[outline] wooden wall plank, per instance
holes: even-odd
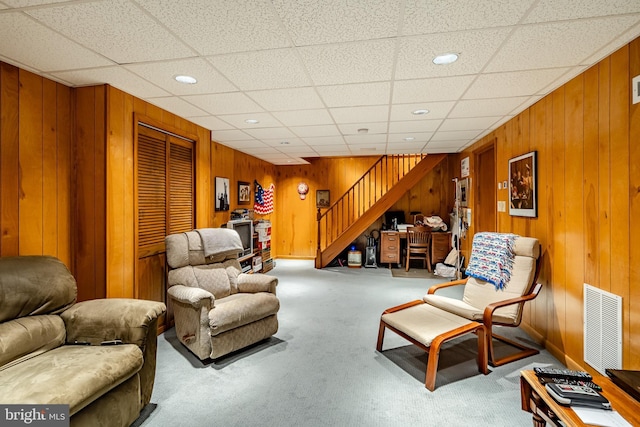
[[[72,234],[72,176],[73,167],[72,158],[72,110],[71,89],[61,84],[56,84],[56,101],[57,159],[56,169],[57,173],[56,197],[57,209],[57,255],[73,272],[75,268],[72,252],[71,238]]]
[[[14,256],[19,254],[19,95],[19,68],[0,62],[0,194],[0,256]]]
[[[623,298],[623,360],[628,362],[630,354],[630,325],[629,321],[630,305],[629,297],[630,293],[630,266],[629,262],[630,244],[630,216],[629,185],[630,181],[629,116],[630,93],[629,56],[629,47],[626,46],[611,55],[610,118],[609,124],[610,128],[611,200],[611,292]]]
[[[58,181],[57,172],[57,157],[58,151],[57,142],[57,118],[56,114],[57,100],[57,96],[56,83],[50,80],[43,79],[42,101],[42,142],[43,156],[42,160],[43,188],[43,253],[49,255],[57,256],[57,185]]]
[[[599,132],[598,111],[599,70],[597,66],[591,68],[584,73],[584,116],[583,121],[584,125],[583,154],[584,191],[582,203],[583,225],[583,237],[584,249],[583,253],[584,271],[584,282],[591,284],[598,283],[599,273],[599,224],[598,185],[599,163],[598,136]]]
[[[20,70],[20,103],[19,107],[20,121],[19,125],[20,143],[20,157],[19,176],[20,181],[19,224],[20,255],[38,255],[43,253],[43,129],[42,125],[43,103],[42,93],[43,87],[42,78],[28,71]]]
[[[630,186],[631,190],[630,211],[630,236],[637,238],[640,234],[640,222],[633,219],[640,218],[640,160],[640,145],[636,143],[640,140],[640,104],[635,104],[630,107],[629,152],[630,164]],[[628,366],[640,367],[640,311],[630,306],[629,317],[628,361]],[[640,39],[636,39],[629,46],[629,68],[630,76],[636,76],[640,74]],[[630,248],[630,278],[640,278],[640,247],[633,239]],[[640,301],[640,286],[630,284],[629,301]]]
[[[584,75],[579,75],[565,85],[564,125],[565,163],[565,209],[566,275],[566,291],[565,295],[566,313],[565,333],[566,353],[574,360],[580,359],[583,354],[583,342],[582,337],[583,323],[577,320],[583,318],[582,299],[584,276],[584,241],[583,188],[584,178],[583,174],[584,162],[584,132],[583,128],[584,120],[583,104],[584,92]]]

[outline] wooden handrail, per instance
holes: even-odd
[[[323,252],[335,242],[367,211],[387,195],[390,189],[403,179],[410,171],[428,155],[418,154],[420,155],[388,155],[382,156],[338,199],[324,212],[318,209],[317,214],[317,254],[316,267],[322,267],[318,264],[326,264],[320,260]],[[443,158],[437,155],[437,163]]]

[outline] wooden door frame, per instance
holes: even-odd
[[[473,201],[473,208],[475,212],[473,215],[473,224],[474,230],[478,230],[479,226],[478,212],[480,188],[480,181],[479,160],[480,156],[490,150],[493,150],[494,170],[494,181],[493,185],[495,185],[495,179],[497,176],[497,156],[496,152],[497,138],[493,138],[486,144],[478,148],[472,152],[473,156],[473,162],[475,174],[475,178],[473,181],[472,186],[474,194]],[[498,217],[497,212],[494,216],[494,230],[497,230],[498,222]],[[495,193],[496,196],[494,201],[497,201],[497,193]],[[497,210],[497,205],[493,207]],[[494,192],[496,191],[494,186]]]

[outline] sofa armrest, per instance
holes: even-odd
[[[168,294],[172,299],[185,304],[193,306],[196,309],[203,307],[208,311],[214,306],[215,296],[205,289],[192,287],[181,285],[173,285],[168,290]]]
[[[152,333],[155,340],[157,330],[149,331],[149,325],[156,324],[155,320],[167,310],[164,303],[154,301],[131,299],[111,298],[84,301],[76,304],[66,310],[60,315],[66,325],[66,340],[67,344],[80,343],[87,343],[93,345],[99,345],[104,342],[118,340],[128,344],[135,344],[144,350],[148,335]]]
[[[238,275],[238,291],[245,293],[270,292],[276,295],[276,287],[278,283],[278,278],[268,275],[259,273],[251,274],[242,273]]]

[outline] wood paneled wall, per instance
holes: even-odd
[[[508,159],[535,150],[538,154],[537,182],[538,194],[538,218],[514,217],[502,212],[497,213],[499,231],[537,237],[542,242],[544,265],[540,279],[544,286],[540,296],[527,307],[524,319],[525,327],[539,339],[558,357],[570,365],[589,369],[583,358],[583,284],[587,283],[623,297],[623,364],[625,369],[640,369],[640,286],[637,279],[640,268],[640,226],[637,220],[640,210],[640,107],[631,104],[631,77],[640,74],[640,39],[637,39],[562,86],[459,155],[459,159],[469,156],[471,160],[471,176],[480,173],[473,164],[473,154],[495,138],[497,154],[497,181],[508,181]],[[474,231],[473,225],[463,245],[468,252]],[[508,195],[506,189],[497,191],[497,200],[508,201]]]
[[[72,161],[71,113],[72,109],[71,89],[65,86],[0,61],[0,256],[25,255],[53,255],[61,259],[73,271],[71,235]]]
[[[367,156],[346,158],[319,158],[309,159],[310,165],[278,166],[277,171],[276,223],[278,224],[277,241],[278,249],[277,256],[281,258],[292,258],[315,259],[317,244],[316,199],[316,190],[330,190],[331,204],[343,195],[379,158]],[[451,181],[456,156],[452,156],[452,160],[442,162],[417,185],[393,206],[393,210],[404,210],[407,217],[411,211],[419,211],[423,213],[439,215],[448,222],[448,215],[453,205],[453,185]],[[301,200],[296,189],[300,182],[306,182],[310,189],[305,200]],[[380,229],[381,222],[372,225],[370,229]]]

